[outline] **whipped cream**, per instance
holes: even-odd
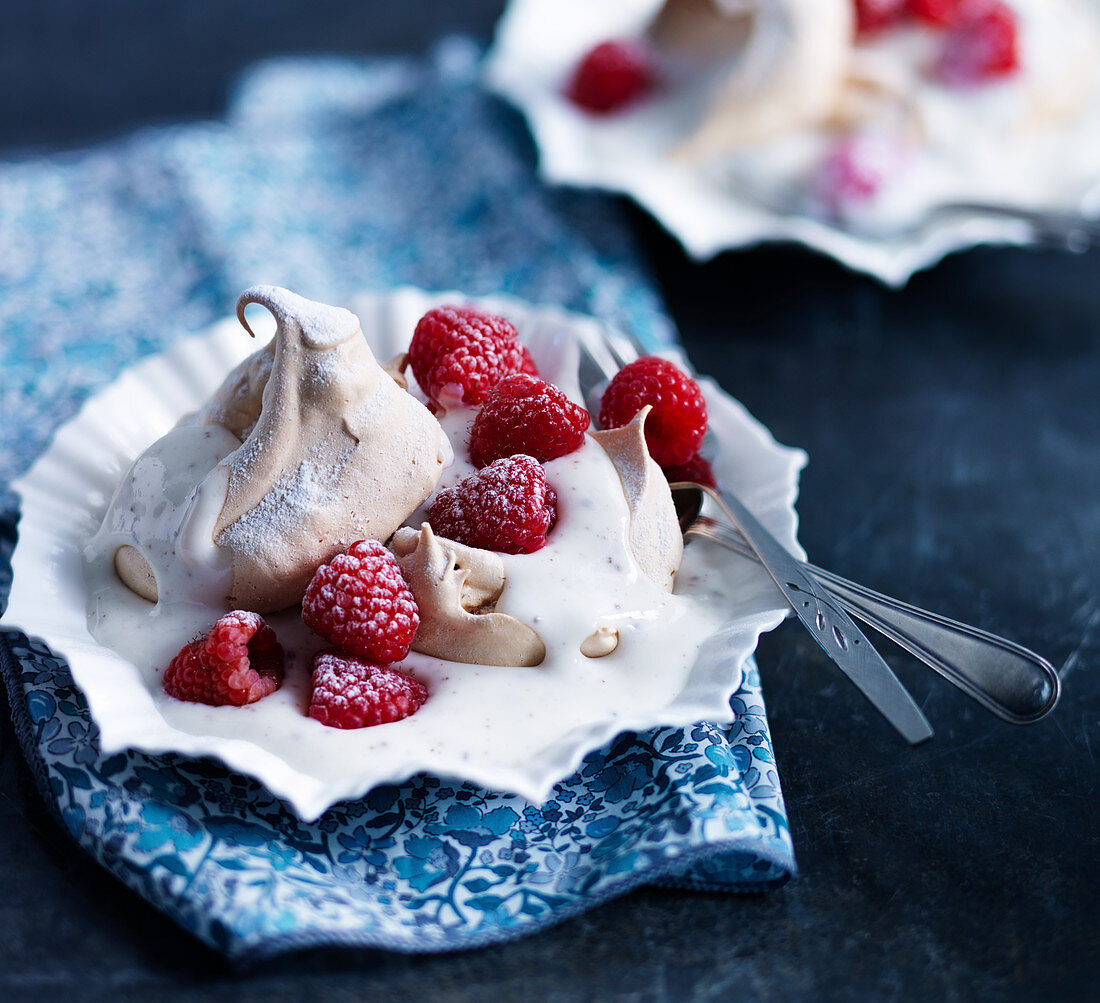
[[[145,593],[146,600],[155,599],[157,589],[172,597],[172,604],[205,610],[224,605],[232,589],[232,553],[213,543],[215,525],[225,500],[230,471],[220,462],[241,445],[239,439],[221,425],[183,426],[171,430],[138,458],[118,486],[102,524],[86,549],[91,563],[100,567],[100,584],[92,593],[92,607],[98,610],[104,569],[114,579],[114,561],[128,559],[118,554],[121,548],[140,549],[153,574],[152,595]]]

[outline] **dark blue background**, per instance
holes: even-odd
[[[882,648],[937,727],[936,740],[917,750],[906,749],[792,623],[764,639],[759,656],[802,874],[783,890],[756,899],[661,891],[638,892],[530,940],[460,956],[413,958],[362,952],[327,952],[280,960],[242,978],[115,882],[77,851],[41,808],[3,710],[0,755],[0,989],[3,998],[88,996],[295,1000],[309,996],[453,999],[1092,999],[1100,972],[1100,882],[1096,753],[1100,748],[1100,692],[1095,665],[1100,645],[1100,251],[1078,256],[988,249],[957,256],[895,293],[795,248],[729,253],[704,266],[692,265],[652,222],[636,211],[630,217],[698,369],[715,375],[783,440],[811,453],[800,502],[803,544],[818,564],[1010,637],[1046,654],[1063,673],[1066,694],[1054,717],[1027,730],[1002,725],[903,653]],[[488,40],[499,2],[284,2],[6,0],[0,37],[0,154],[72,147],[149,122],[218,116],[231,78],[250,61],[283,51],[421,52],[438,36],[458,28]]]

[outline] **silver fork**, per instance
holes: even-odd
[[[1050,663],[1031,651],[1004,638],[889,597],[810,564],[797,561],[800,570],[842,610],[868,624],[916,656],[1001,719],[1014,724],[1034,723],[1049,714],[1060,696],[1060,679]],[[707,539],[751,559],[760,560],[758,555],[731,518],[728,524],[701,514],[704,493],[713,496],[717,505],[724,509],[731,496],[727,488],[716,494],[698,484],[682,482],[671,485],[685,538]],[[580,379],[587,406],[604,381],[627,361],[645,352],[633,338],[605,336],[603,345],[615,368],[597,359],[585,345],[581,346]]]
[[[817,582],[804,573],[800,565],[773,536],[732,493],[721,494],[706,489],[731,522],[737,526],[801,623],[815,641],[900,734],[913,745],[932,737],[932,728],[912,697],[845,611],[836,604]],[[596,389],[594,383],[605,383],[625,362],[608,338],[602,343],[613,364],[599,363],[582,340],[578,372],[586,405],[595,410],[589,402]],[[638,356],[638,350],[631,346],[631,355]]]

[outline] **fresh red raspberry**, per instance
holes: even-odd
[[[556,495],[547,482],[541,464],[531,456],[520,454],[496,460],[453,487],[440,491],[428,512],[428,522],[438,535],[469,546],[511,554],[532,553],[545,546],[547,534],[556,520]]]
[[[856,27],[858,34],[863,35],[876,33],[897,24],[905,14],[908,0],[855,0]]]
[[[492,389],[474,420],[470,438],[470,459],[475,466],[483,467],[499,458],[522,453],[544,462],[572,453],[582,445],[590,420],[586,410],[568,399],[560,389],[536,377],[521,373],[504,378]]]
[[[654,408],[646,419],[645,432],[650,454],[658,464],[663,466],[686,462],[698,451],[707,427],[706,405],[697,383],[671,362],[652,355],[632,361],[617,373],[603,394],[599,415],[599,424],[604,430],[627,425],[647,403]]]
[[[337,651],[322,651],[315,656],[312,675],[312,692],[309,715],[324,725],[337,728],[354,729],[399,721],[414,714],[427,700],[427,689],[421,682],[392,667],[375,665]]]
[[[1015,12],[1000,0],[964,0],[951,27],[946,32],[942,51],[936,67],[936,74],[943,82],[955,86],[968,86],[1002,78],[1011,74],[1019,68],[1018,23]]]
[[[338,555],[318,568],[302,600],[302,617],[307,626],[335,645],[377,664],[396,662],[406,657],[420,621],[417,605],[392,554],[377,540],[362,540],[353,544],[346,553]]]
[[[938,28],[945,28],[954,24],[959,14],[960,9],[964,4],[964,0],[909,0],[909,11],[917,20],[931,27]]]
[[[711,465],[707,460],[697,453],[684,463],[666,466],[662,469],[669,483],[684,482],[691,482],[713,488],[718,486]]]
[[[173,659],[164,674],[163,685],[166,693],[178,699],[212,705],[242,705],[255,702],[279,689],[284,676],[284,652],[271,627],[256,613],[238,610],[229,613],[217,620],[205,637],[188,643]]]
[[[638,42],[629,40],[610,40],[602,43],[589,50],[576,67],[566,90],[567,97],[576,105],[588,111],[602,114],[617,111],[640,97],[653,86],[654,78],[651,58],[645,46]]]
[[[417,324],[408,353],[414,377],[436,411],[442,406],[459,404],[476,405],[482,403],[490,388],[506,376],[523,370],[525,359],[514,326],[504,318],[483,312],[473,307],[443,306],[428,311]]]

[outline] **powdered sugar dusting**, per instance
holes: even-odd
[[[271,311],[281,326],[291,319],[301,328],[303,338],[308,347],[316,349],[332,348],[347,340],[360,329],[358,318],[349,310],[309,300],[284,288],[267,285],[255,285],[244,291],[237,300],[237,315],[242,324],[251,334],[251,328],[243,316],[246,305],[254,303],[264,306]]]
[[[297,468],[284,474],[253,508],[223,530],[216,541],[220,546],[248,553],[279,553],[288,546],[287,541],[296,539],[296,531],[319,508],[331,504],[331,489],[339,479],[355,448],[355,443],[347,443],[342,450],[319,450],[320,455],[333,457],[332,462],[321,465],[307,458]],[[263,449],[265,445],[255,437],[244,448]]]
[[[309,712],[311,717],[331,727],[354,728],[396,722],[416,712],[427,698],[427,689],[421,682],[394,669],[369,664],[329,652],[321,652],[315,659],[313,675],[313,690]]]
[[[319,635],[348,653],[359,656],[374,664],[386,664],[399,661],[406,657],[420,621],[416,602],[392,553],[378,540],[361,540],[317,569],[302,599],[302,617],[304,622]]]
[[[556,498],[553,490],[547,483],[542,465],[531,456],[519,454],[497,460],[455,486],[439,492],[428,512],[428,521],[438,534],[470,546],[508,553],[531,553],[545,546],[548,532],[556,517]]]

